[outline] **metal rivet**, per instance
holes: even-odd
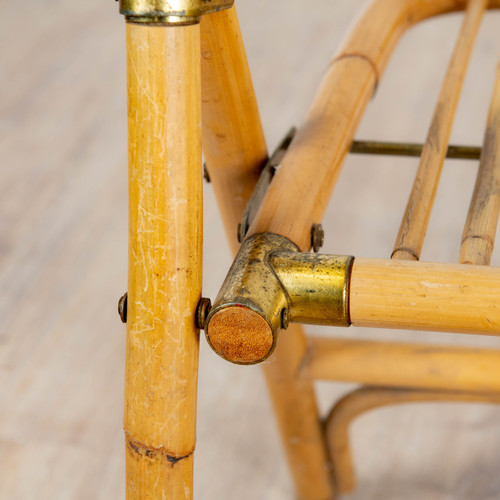
[[[312,225],[311,234],[311,245],[313,249],[314,252],[317,253],[323,245],[324,241],[324,231],[321,224],[314,224]]]
[[[203,163],[203,176],[206,182],[209,183],[211,182],[210,176],[208,171],[206,163]]]
[[[212,307],[211,299],[202,297],[199,302],[196,311],[195,317],[195,321],[197,328],[201,329],[205,329],[205,324],[209,314]]]
[[[119,299],[118,306],[118,312],[122,322],[127,324],[127,299],[128,295],[127,292]]]
[[[281,312],[281,325],[282,329],[286,330],[288,328],[289,322],[288,310],[285,308],[283,308]]]

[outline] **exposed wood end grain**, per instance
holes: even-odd
[[[214,350],[227,360],[239,363],[255,363],[264,359],[269,353],[273,345],[273,334],[268,322],[257,313],[247,308],[234,306],[218,311],[211,319],[208,326],[207,335]]]

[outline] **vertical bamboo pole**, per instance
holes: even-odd
[[[127,499],[191,499],[193,458],[195,442],[196,396],[199,333],[194,324],[194,313],[201,294],[202,211],[200,109],[199,25],[172,27],[127,24],[128,125],[129,129],[129,270],[125,405],[124,425],[126,437],[126,475]]]
[[[203,150],[208,170],[232,250],[236,252],[239,246],[237,239],[237,227],[259,176],[260,171],[267,159],[267,149],[256,99],[235,7],[203,17],[201,22],[202,110],[202,138]]]
[[[500,206],[500,143],[499,139],[500,129],[500,65],[498,65],[494,91],[489,113],[486,132],[474,191],[463,233],[460,255],[460,262],[470,264],[489,265],[494,245]]]
[[[487,0],[469,0],[464,20],[459,33],[456,46],[448,68],[425,144],[422,153],[420,163],[399,231],[392,255],[393,259],[415,260],[419,259],[432,209],[447,149],[453,121],[468,63],[484,11],[487,6]]]
[[[201,22],[202,44],[202,108],[203,120],[202,133],[205,158],[233,251],[237,251],[236,231],[247,202],[257,181],[260,168],[267,158],[267,152],[259,114],[235,8],[203,17]],[[319,417],[313,385],[310,380],[300,380],[297,374],[300,363],[306,351],[306,342],[303,330],[299,325],[292,325],[281,338],[275,354],[263,368],[298,495],[301,500],[327,500],[333,497],[327,452]]]

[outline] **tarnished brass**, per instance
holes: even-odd
[[[127,324],[127,310],[128,294],[127,292],[119,299],[118,306],[118,312],[122,322]]]
[[[129,22],[153,24],[182,25],[195,23],[199,22],[202,15],[229,8],[233,5],[234,0],[119,0],[120,13],[124,15]]]
[[[258,181],[247,204],[242,217],[242,221],[238,226],[237,238],[239,243],[243,241],[249,228],[255,217],[266,194],[270,184],[295,135],[297,129],[293,126],[288,132],[266,163],[261,171]]]
[[[209,343],[216,352],[227,360],[241,364],[254,364],[268,358],[275,346],[279,330],[287,327],[288,322],[341,326],[349,326],[349,283],[353,257],[321,255],[300,252],[294,243],[282,236],[270,233],[262,233],[245,240],[224,282],[207,319],[206,334]],[[247,328],[234,320],[239,316],[246,316]]]
[[[246,240],[242,245],[231,267],[208,316],[205,332],[208,342],[216,352],[229,361],[245,364],[251,364],[262,361],[268,357],[274,349],[278,332],[281,328],[283,311],[287,309],[288,303],[286,292],[269,263],[269,255],[274,251],[280,249],[291,252],[298,252],[296,245],[286,238],[275,234],[265,233],[256,235]],[[261,317],[267,323],[270,337],[269,348],[262,359],[258,359],[246,361],[242,359],[237,360],[231,353],[233,349],[226,349],[216,346],[214,340],[215,336],[219,337],[221,332],[215,330],[212,321],[215,316],[220,315],[225,310],[229,310],[235,307],[245,309]],[[227,338],[227,343],[237,344],[238,340],[233,335],[244,336],[246,332],[226,331],[221,334]]]
[[[204,329],[208,315],[212,306],[211,301],[209,298],[202,297],[199,302],[195,314],[195,322],[198,329]]]
[[[349,326],[350,322],[348,305],[350,274],[354,258],[350,256],[318,255],[306,253],[280,251],[271,254],[269,260],[288,296],[288,317],[290,322],[312,324],[336,326]]]
[[[413,143],[381,142],[379,141],[353,141],[350,151],[351,153],[360,154],[385,155],[394,156],[405,156],[418,157],[422,154],[423,144]],[[482,147],[457,145],[449,145],[447,150],[446,157],[452,159],[464,159],[473,160],[481,158],[480,157]]]

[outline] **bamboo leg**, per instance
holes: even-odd
[[[203,17],[201,22],[202,108],[202,140],[204,156],[231,247],[236,254],[239,245],[237,239],[237,227],[259,177],[260,171],[267,159],[267,150],[261,122],[235,7]]]
[[[127,24],[127,49],[130,205],[128,311],[124,426],[126,437],[126,473],[127,499],[192,499],[193,454],[195,446],[196,395],[199,333],[195,326],[194,315],[201,291],[202,213],[200,110],[199,26],[167,27]]]
[[[423,390],[368,387],[364,387],[348,394],[335,404],[326,420],[326,431],[334,468],[335,482],[340,493],[348,493],[355,488],[356,480],[353,465],[351,449],[349,443],[349,426],[356,417],[373,409],[383,406],[415,402],[466,402],[499,404],[500,400],[500,394],[483,394],[479,393]]]
[[[301,373],[304,378],[319,380],[341,381],[390,387],[423,388],[433,390],[476,391],[500,393],[500,350],[482,349],[424,344],[353,340],[318,337],[308,337],[308,353],[301,368]]]
[[[237,250],[236,231],[245,207],[257,180],[259,171],[267,156],[267,152],[245,52],[234,8],[206,16],[201,21],[202,42],[203,120],[202,132],[204,153],[233,252]],[[288,330],[274,356],[264,367],[264,372],[279,424],[283,442],[289,461],[299,498],[303,500],[324,500],[332,498],[333,493],[330,481],[329,465],[312,382],[298,379],[296,370],[305,351],[305,337],[301,326],[295,325]]]
[[[419,259],[440,177],[447,149],[455,112],[458,102],[462,85],[475,38],[481,22],[484,11],[487,6],[487,0],[469,0],[465,16],[442,88],[421,157],[420,163],[397,238],[392,255],[393,259],[415,260]]]
[[[460,262],[470,264],[489,265],[493,249],[500,206],[500,143],[499,139],[500,121],[500,64],[497,69],[497,73],[494,92],[490,108],[482,154],[473,195],[463,233],[460,254]]]

